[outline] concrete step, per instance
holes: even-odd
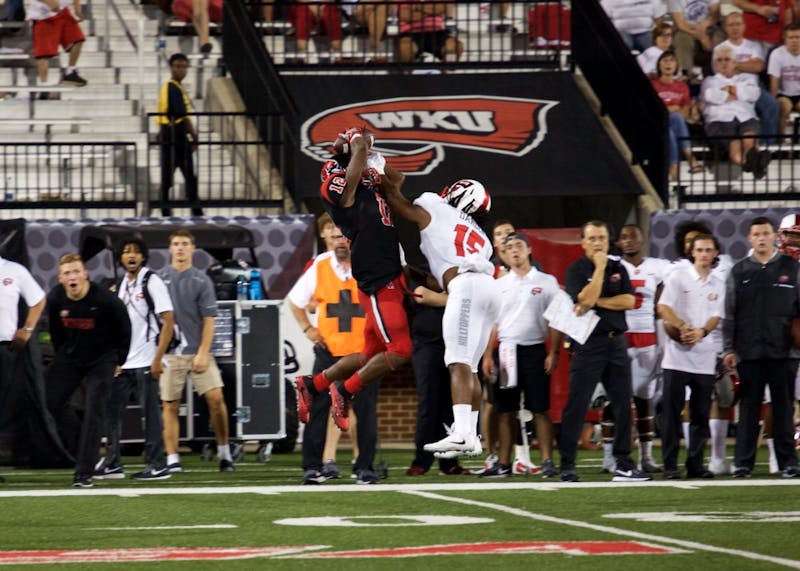
[[[61,101],[37,101],[34,110],[34,117],[39,119],[72,118],[79,117],[93,120],[109,118],[129,117],[136,111],[132,101],[121,101],[100,103],[96,101],[77,100]]]

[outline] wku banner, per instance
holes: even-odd
[[[460,178],[474,178],[486,183],[495,196],[532,195],[583,195],[640,193],[632,175],[568,73],[555,73],[367,76],[290,76],[285,79],[302,116],[298,136],[302,156],[296,176],[302,197],[318,196],[320,166],[331,156],[331,144],[347,127],[364,126],[375,134],[375,149],[387,157],[387,162],[407,175],[404,191],[410,195],[437,189]]]

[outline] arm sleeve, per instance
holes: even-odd
[[[167,111],[168,115],[171,119],[177,119],[186,116],[187,112],[184,101],[182,92],[178,86],[171,82],[168,84],[168,107]]]
[[[328,203],[338,206],[342,198],[343,193],[346,186],[346,181],[344,173],[334,173],[327,178],[322,184],[320,190],[321,198]]]
[[[664,282],[664,286],[658,302],[659,305],[666,305],[675,310],[675,292],[678,290],[675,284],[676,278],[673,272]]]
[[[199,295],[198,306],[202,317],[216,317],[217,313],[217,302],[213,284],[208,276],[201,273],[204,283]]]
[[[109,292],[108,295],[110,310],[113,316],[113,329],[116,333],[116,337],[115,349],[117,353],[117,364],[121,365],[125,363],[129,351],[131,339],[131,325],[129,316],[126,308],[123,302],[115,295]]]
[[[633,295],[635,293],[632,284],[631,284],[629,275],[625,267],[621,262],[617,262],[617,266],[621,275],[620,294],[629,294]]]
[[[566,291],[570,296],[574,302],[577,302],[578,296],[587,282],[581,283],[581,277],[575,265],[571,265],[567,270],[565,277],[565,285]]]
[[[162,279],[155,272],[151,272],[149,280],[147,285],[149,293],[153,301],[155,314],[160,314],[167,311],[174,311],[173,304],[167,288]]]
[[[779,58],[779,53],[777,49],[770,54],[768,62],[767,71],[768,75],[774,76],[779,78],[781,74],[781,68]]]
[[[723,354],[735,352],[734,347],[734,329],[735,323],[734,319],[736,298],[735,293],[735,283],[732,272],[727,276],[724,301],[724,310],[722,327],[723,337]]]
[[[300,277],[288,293],[287,298],[296,306],[302,308],[306,307],[310,301],[316,288],[317,274],[317,261],[315,261]]]
[[[60,317],[60,304],[58,301],[57,289],[63,287],[59,285],[49,293],[47,300],[47,313],[51,339],[54,348],[57,352],[63,343],[64,335],[63,326]]]
[[[45,293],[27,269],[22,266],[20,274],[20,286],[21,294],[27,305],[30,307],[40,302],[44,298]]]

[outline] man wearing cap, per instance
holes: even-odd
[[[556,278],[532,267],[530,260],[531,251],[528,239],[524,234],[514,232],[506,236],[503,242],[504,253],[511,271],[497,280],[502,302],[501,308],[482,362],[485,377],[499,379],[495,392],[495,404],[499,416],[499,462],[482,473],[482,477],[501,477],[510,475],[511,428],[513,416],[520,408],[520,395],[524,394],[524,408],[533,412],[542,460],[542,475],[547,478],[557,475],[552,456],[553,425],[549,415],[549,397],[550,375],[557,365],[561,339],[561,333],[549,327],[543,316],[545,310],[560,290]],[[495,362],[493,354],[494,338],[499,340],[499,363]],[[545,345],[545,340],[549,340],[549,351]],[[524,458],[529,458],[527,449]]]

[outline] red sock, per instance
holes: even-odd
[[[330,384],[330,382],[327,377],[324,370],[313,377],[313,382],[314,388],[321,394],[327,391]]]
[[[344,383],[344,389],[349,393],[353,395],[364,389],[364,385],[357,371],[348,379]]]

